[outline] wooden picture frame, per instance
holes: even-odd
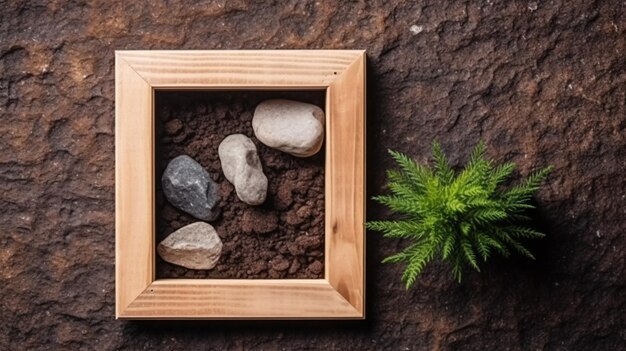
[[[266,50],[260,51],[116,51],[115,71],[116,107],[115,133],[116,153],[116,317],[123,319],[363,319],[365,315],[365,239],[364,235],[365,191],[365,52],[361,50]],[[157,89],[224,90],[326,90],[325,235],[325,279],[155,279],[155,233],[154,96]]]

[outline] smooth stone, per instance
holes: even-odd
[[[209,173],[197,162],[187,155],[181,155],[171,160],[162,176],[162,187],[167,200],[175,207],[199,219],[211,221],[217,218],[220,212],[217,206],[220,199],[218,186],[210,177]]]
[[[157,248],[158,253],[162,259],[168,262],[191,269],[212,269],[216,264],[220,257],[223,245],[221,240],[214,227],[207,223],[203,222],[195,222],[179,229],[160,242]]]
[[[218,148],[218,152],[223,172],[227,180],[234,185],[237,196],[242,201],[250,205],[260,205],[265,201],[267,193],[268,184],[268,180],[263,171],[261,163],[255,146],[251,139],[242,134],[233,134],[226,137],[220,144]]]
[[[268,146],[298,157],[308,157],[317,153],[321,148],[324,137],[324,111],[316,105],[295,101],[280,99],[270,99],[262,102],[256,107],[252,122],[255,135],[259,141]]]

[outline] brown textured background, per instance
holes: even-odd
[[[484,349],[623,350],[626,337],[625,165],[626,153],[626,5],[620,1],[483,1],[462,3],[453,0],[368,2],[288,1],[261,3],[226,1],[206,3],[171,0],[150,3],[95,1],[0,1],[0,350],[97,349],[304,349],[479,350]],[[553,164],[556,168],[537,198],[541,226],[549,236],[535,245],[538,261],[494,259],[481,275],[470,273],[461,285],[452,282],[445,266],[432,265],[413,290],[405,291],[398,279],[402,266],[381,265],[379,260],[402,245],[368,232],[367,267],[367,320],[362,322],[127,322],[114,320],[114,49],[222,49],[351,48],[368,49],[368,195],[382,192],[384,167],[391,165],[384,149],[395,148],[425,161],[431,139],[437,136],[455,164],[463,161],[478,138],[485,138],[493,159],[517,161],[523,174],[537,166]],[[385,210],[368,202],[369,219],[385,217]],[[419,34],[409,31],[412,25],[422,26]]]

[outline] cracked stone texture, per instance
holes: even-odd
[[[465,349],[615,350],[624,348],[626,336],[626,246],[625,242],[626,164],[626,12],[624,3],[605,1],[482,1],[461,3],[453,0],[369,2],[337,2],[291,1],[253,4],[241,1],[220,1],[204,4],[176,1],[154,1],[151,5],[129,2],[89,1],[14,1],[0,1],[0,291],[0,349],[136,349],[391,349],[398,350]],[[539,258],[533,263],[521,259],[495,260],[480,274],[468,274],[463,284],[454,283],[443,265],[430,266],[412,291],[405,291],[399,280],[401,265],[380,265],[380,260],[403,245],[368,232],[367,259],[367,320],[359,322],[127,322],[114,320],[114,51],[118,49],[368,49],[368,196],[383,192],[384,168],[392,165],[384,149],[402,150],[422,161],[427,157],[431,140],[438,137],[455,165],[464,160],[478,138],[486,139],[492,158],[517,162],[524,175],[536,166],[553,164],[556,168],[537,197],[541,226],[549,236],[534,246]],[[389,213],[368,201],[368,218],[383,218]]]

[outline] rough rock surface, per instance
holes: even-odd
[[[232,349],[485,350],[623,350],[626,326],[626,228],[624,208],[626,197],[626,105],[626,14],[622,2],[569,0],[541,1],[458,1],[448,0],[365,2],[282,1],[269,4],[234,0],[199,4],[173,0],[168,2],[71,2],[18,0],[0,2],[0,251],[0,349],[50,350]],[[367,49],[368,196],[383,192],[384,168],[392,164],[384,149],[393,148],[425,161],[432,138],[438,138],[455,164],[464,160],[478,137],[486,140],[490,157],[518,162],[524,175],[535,167],[554,164],[556,168],[536,198],[541,220],[537,223],[549,236],[536,244],[537,261],[497,260],[480,274],[469,274],[462,284],[453,283],[444,265],[431,265],[412,291],[405,291],[399,279],[403,266],[379,264],[380,260],[403,245],[368,232],[367,259],[367,320],[355,322],[210,322],[132,322],[114,320],[114,49],[245,49]],[[387,217],[382,208],[370,201],[367,205],[369,219]],[[283,192],[282,199],[288,204],[291,196]]]
[[[171,160],[165,170],[161,178],[163,191],[167,199],[172,205],[181,210],[186,212],[199,219],[210,221],[216,219],[220,214],[218,205],[220,198],[217,185],[211,178],[209,174],[200,164],[190,157],[186,155],[180,155]]]
[[[283,99],[270,99],[262,102],[256,107],[252,122],[255,135],[261,142],[268,146],[299,157],[309,157],[320,151],[324,138],[324,111],[317,106],[302,102]]]
[[[171,234],[158,244],[157,250],[161,258],[168,262],[191,269],[212,269],[219,260],[223,245],[221,240],[215,229],[210,224],[203,222],[195,222],[179,229]]]
[[[225,178],[235,187],[236,194],[240,200],[250,205],[260,205],[265,201],[267,193],[268,180],[263,172],[262,165],[253,141],[243,134],[233,134],[226,137],[219,145],[218,150],[220,161]]]

